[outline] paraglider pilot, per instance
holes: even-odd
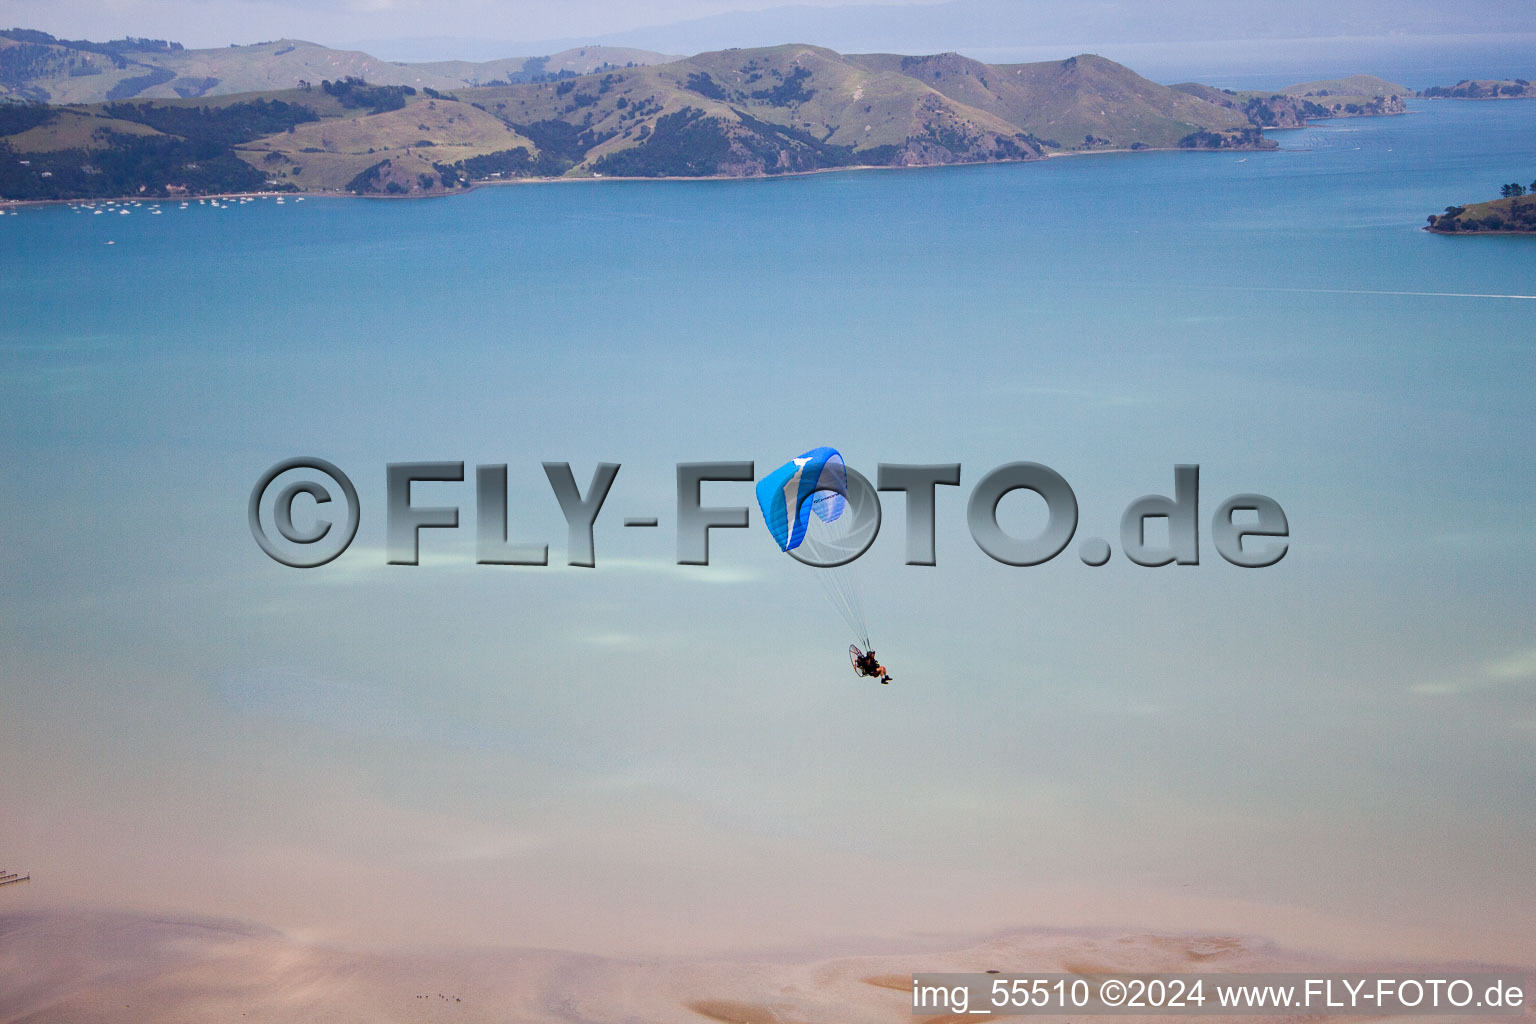
[[[877,678],[882,684],[886,684],[893,678],[885,667],[878,662],[875,651],[871,650],[862,655],[859,666],[860,670],[867,676]]]

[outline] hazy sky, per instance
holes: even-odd
[[[203,0],[113,0],[107,3],[81,0],[7,0],[0,21],[38,27],[62,36],[97,38],[130,34],[174,39],[190,46],[216,46],[288,36],[307,38],[318,42],[422,36],[474,36],[510,40],[540,40],[610,33],[737,11],[749,11],[774,6],[761,0],[647,0],[643,4],[618,0],[472,0],[316,0],[312,2],[261,0],[218,4]],[[808,0],[800,6],[851,6],[849,0]],[[925,0],[891,0],[892,6]]]
[[[874,4],[819,0],[786,5],[764,0],[651,0],[642,4],[609,0],[315,0],[255,0],[221,4],[208,0],[8,0],[0,6],[0,23],[39,28],[66,37],[100,39],[128,34],[173,39],[196,48],[293,37],[339,46],[360,46],[389,59],[460,57],[483,59],[603,42],[674,52],[807,41],[847,51],[933,52],[937,50],[1223,40],[1382,37],[1442,37],[1448,34],[1506,34],[1530,31],[1525,0],[1484,0],[1474,5],[1450,5],[1431,0],[1359,0],[1346,6],[1323,0],[1296,0],[1280,9],[1271,3],[1234,3],[1218,0],[1085,5],[1054,0],[887,0]]]

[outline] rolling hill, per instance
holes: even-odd
[[[439,116],[448,102],[466,105],[486,116],[455,121],[459,133],[434,134],[427,120],[367,115],[344,129],[327,126],[260,138],[240,148],[240,155],[292,183],[285,166],[337,165],[324,179],[305,178],[304,187],[334,187],[344,165],[366,158],[387,191],[428,191],[487,176],[746,176],[856,165],[897,166],[1042,158],[1052,153],[1113,148],[1260,146],[1265,144],[1242,114],[1149,82],[1118,64],[1091,55],[1038,65],[989,66],[951,54],[914,58],[889,55],[846,56],[810,45],[706,53],[666,64],[607,71],[570,79],[456,90],[447,98],[427,102]],[[471,121],[478,127],[472,139],[463,134]]]
[[[850,58],[864,66],[899,72],[910,76],[956,102],[991,113],[1046,141],[1051,149],[1172,147],[1195,130],[1238,132],[1251,127],[1246,117],[1145,79],[1121,65],[1096,55],[1083,55],[1063,61],[1012,65],[987,65],[952,53],[923,57],[872,55]]]
[[[1240,112],[1257,127],[1279,128],[1300,127],[1309,119],[1356,116],[1375,116],[1407,112],[1405,98],[1414,94],[1408,88],[1375,76],[1356,75],[1346,79],[1311,82],[1288,87],[1276,92],[1224,90],[1198,83],[1183,83],[1171,87],[1185,94]]]
[[[1402,113],[1406,111],[1405,99],[1414,95],[1414,91],[1406,87],[1372,75],[1354,75],[1343,79],[1308,82],[1284,88],[1279,94],[1298,100],[1310,101],[1320,106],[1331,115],[1378,115]]]
[[[957,55],[840,54],[822,47],[794,45],[709,52],[665,63],[640,64],[595,47],[560,58],[564,64],[597,63],[587,74],[542,64],[523,81],[463,86],[374,81],[350,74],[281,90],[78,105],[0,104],[0,195],[13,199],[269,189],[416,195],[453,190],[480,181],[541,177],[755,176],[854,166],[903,166],[1036,159],[1059,154],[1108,150],[1271,148],[1259,128],[1311,116],[1327,116],[1348,102],[1352,113],[1384,113],[1401,100],[1391,84],[1358,76],[1340,83],[1310,83],[1264,97],[1190,85],[1166,88],[1102,57],[1086,54],[1051,62],[991,66]],[[448,63],[414,81],[456,81],[471,74],[521,74],[506,67]]]
[[[481,63],[456,61],[415,64],[388,62],[359,51],[338,50],[301,40],[286,39],[226,48],[191,50],[160,40],[125,39],[104,43],[62,40],[34,30],[0,30],[0,97],[64,104],[102,102],[125,99],[171,99],[291,89],[303,84],[356,76],[375,84],[447,89],[548,76],[587,74],[603,68],[658,63],[673,58],[639,49],[591,46],[538,57],[513,57]]]
[[[616,68],[665,63],[679,58],[649,51],[623,47],[592,46],[568,49],[542,57],[516,57],[480,62],[451,60],[397,65],[421,72],[456,80],[459,84],[472,86],[531,81],[543,76],[579,75]]]

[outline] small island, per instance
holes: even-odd
[[[1501,187],[1502,198],[1473,204],[1447,207],[1443,213],[1429,215],[1426,230],[1443,234],[1536,234],[1536,180],[1527,186],[1512,182]]]
[[[1508,80],[1463,80],[1452,86],[1433,86],[1419,92],[1419,97],[1435,99],[1473,99],[1477,100],[1512,99],[1536,97],[1536,85],[1525,79]]]

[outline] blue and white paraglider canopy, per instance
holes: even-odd
[[[829,447],[818,447],[783,465],[757,483],[756,493],[766,524],[783,551],[787,552],[800,546],[806,537],[810,516],[813,510],[822,522],[829,523],[839,519],[846,507],[847,479],[843,458],[837,450]]]
[[[865,650],[870,644],[863,605],[861,575],[853,559],[845,555],[855,516],[848,508],[848,473],[840,452],[830,447],[817,447],[777,468],[756,484],[756,495],[766,523],[780,549],[788,554],[802,547],[814,556],[813,571],[828,598]]]

